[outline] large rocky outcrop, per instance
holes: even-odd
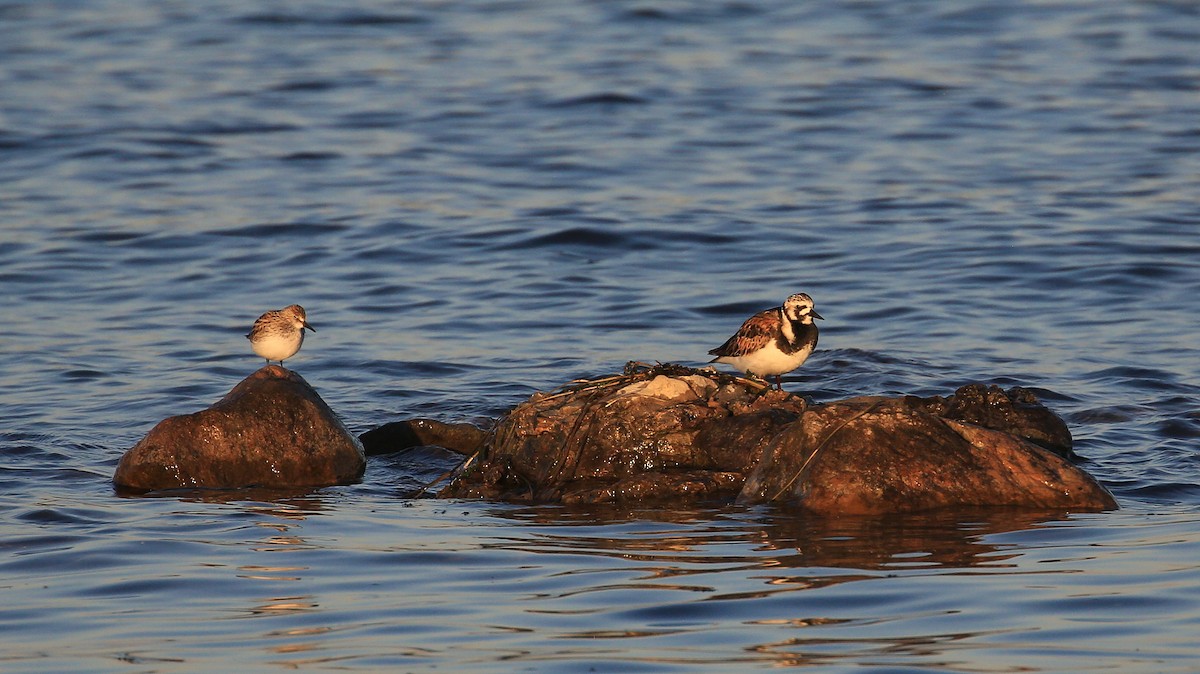
[[[167,418],[157,425],[121,458],[112,481],[118,490],[125,492],[142,492],[183,488],[227,489],[253,487],[289,489],[347,483],[360,479],[365,467],[364,449],[312,387],[299,375],[280,366],[268,365],[250,375],[213,406],[200,412]]]
[[[630,366],[624,375],[582,383],[554,394],[536,394],[498,421],[482,450],[439,495],[537,502],[582,503],[717,499],[793,503],[812,511],[835,513],[905,512],[951,506],[1009,506],[1097,510],[1117,507],[1109,492],[1069,461],[1071,439],[1064,423],[1026,391],[971,385],[948,397],[863,398],[810,407],[800,398],[739,378],[667,364],[654,367]]]

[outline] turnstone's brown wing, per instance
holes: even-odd
[[[777,337],[780,329],[780,308],[776,307],[758,312],[746,320],[737,332],[719,347],[712,349],[707,353],[719,357],[730,356],[735,357],[744,355],[761,349]]]

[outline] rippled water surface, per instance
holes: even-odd
[[[18,672],[350,671],[725,672],[787,667],[905,671],[1194,671],[1200,661],[1200,361],[1195,330],[1200,300],[1200,12],[1192,2],[953,2],[209,2],[52,0],[0,3],[0,419],[0,670]],[[298,301],[318,330],[290,362],[357,432],[412,415],[484,423],[536,390],[618,370],[629,360],[699,363],[750,313],[803,289],[825,317],[820,349],[785,385],[821,401],[877,393],[947,394],[968,381],[1033,387],[1070,424],[1086,468],[1114,492],[1123,509],[1109,513],[959,512],[871,519],[826,518],[773,508],[578,510],[408,498],[447,461],[435,454],[372,458],[362,483],[296,496],[117,498],[108,482],[119,456],[162,418],[206,407],[260,365],[242,336],[259,312]]]

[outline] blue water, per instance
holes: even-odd
[[[0,589],[0,670],[7,672],[415,671],[486,672],[724,672],[809,667],[825,671],[1192,672],[1200,663],[1200,363],[1196,335],[1200,295],[1200,12],[1193,3],[881,2],[207,2],[53,0],[0,3]],[[807,291],[825,318],[819,351],[784,384],[819,401],[879,393],[947,394],[968,381],[1032,387],[1070,424],[1086,469],[1112,490],[1123,508],[1113,513],[948,512],[903,517],[818,519],[781,508],[580,509],[408,498],[449,461],[437,453],[372,458],[362,483],[296,496],[117,498],[109,482],[118,458],[163,417],[205,408],[260,365],[242,336],[261,311],[300,302],[317,330],[290,363],[357,432],[410,416],[485,423],[535,391],[618,370],[629,360],[698,363],[750,313]]]

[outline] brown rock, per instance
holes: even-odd
[[[718,498],[732,500],[760,451],[774,435],[801,414],[805,406],[802,399],[771,391],[762,394],[734,382],[732,377],[669,365],[628,375],[584,384],[578,388],[551,395],[537,394],[500,420],[486,449],[487,457],[441,492],[440,496],[493,498],[522,501],[579,503],[640,501],[684,498],[690,501]]]
[[[499,420],[480,455],[439,495],[539,502],[585,503],[715,499],[791,503],[813,511],[836,513],[905,512],[946,507],[1007,506],[1093,510],[1116,508],[1111,495],[1080,468],[1025,438],[1041,441],[1069,455],[1070,436],[1061,420],[1025,391],[1009,392],[981,386],[964,387],[949,398],[863,398],[809,407],[800,398],[735,377],[673,365],[629,366],[624,375],[583,383],[551,395],[536,394]]]
[[[1033,442],[1066,458],[1073,458],[1071,433],[1064,421],[1040,403],[1033,392],[1025,388],[1015,387],[1006,392],[995,386],[985,386],[981,384],[971,384],[960,388],[949,398],[934,397],[916,400],[921,401],[920,408],[943,418],[962,421],[987,428],[1000,429]]]
[[[361,434],[359,438],[368,456],[393,453],[421,446],[435,446],[444,448],[460,454],[472,455],[482,447],[487,438],[487,431],[466,423],[445,423],[430,419],[419,418],[410,420],[389,423]]]
[[[832,514],[870,514],[917,511],[948,507],[992,506],[1092,510],[1114,509],[1118,506],[1112,496],[1089,475],[1060,456],[1014,434],[941,417],[919,410],[902,400],[880,399],[851,401],[816,407],[775,438],[746,482],[739,499],[745,502],[793,502],[808,510]]]
[[[167,418],[156,426],[120,459],[112,482],[121,491],[141,492],[182,488],[209,488],[226,489],[250,487],[282,488],[313,487],[347,483],[359,480],[366,466],[363,448],[316,392],[295,372],[270,364],[250,375],[213,406],[200,412]]]

